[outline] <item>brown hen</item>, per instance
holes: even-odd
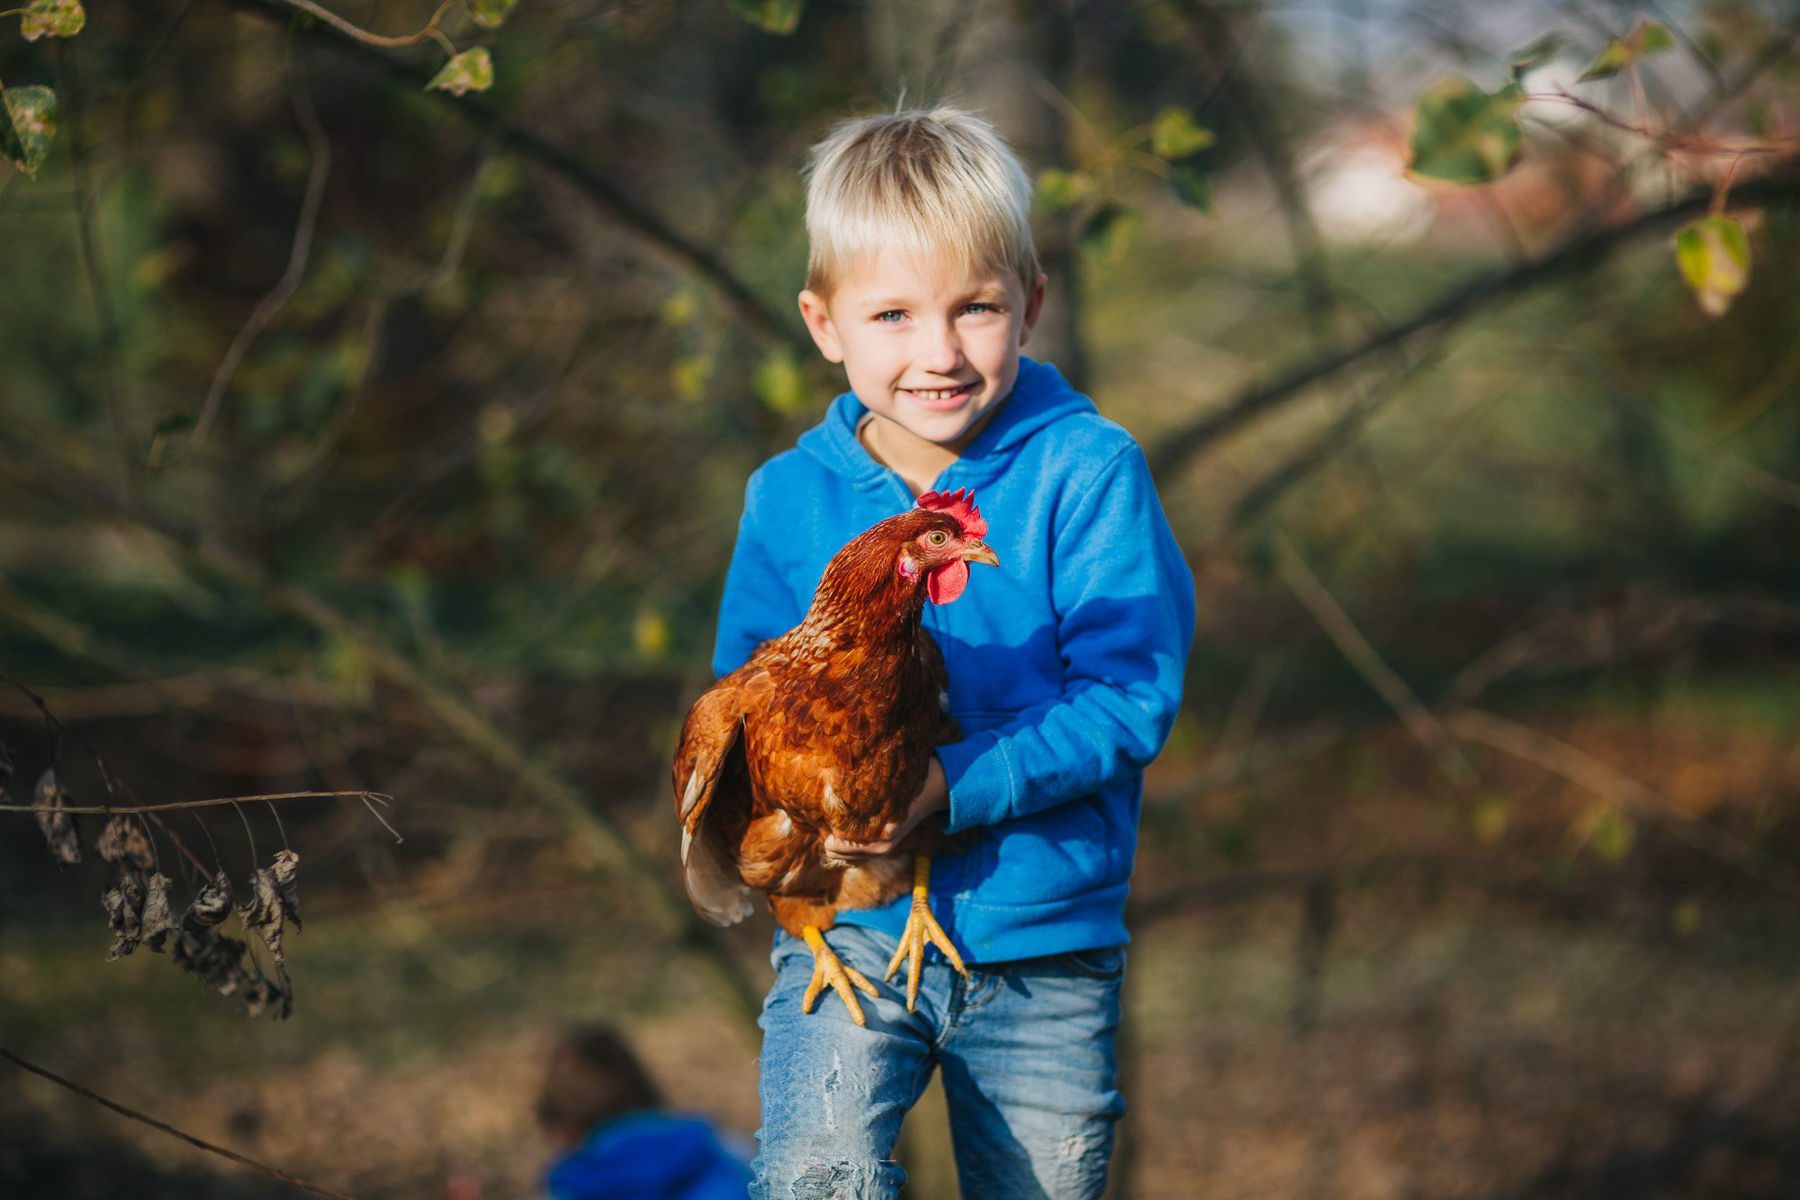
[[[718,681],[689,710],[672,768],[687,893],[698,912],[713,924],[732,925],[751,913],[750,892],[763,891],[780,926],[809,945],[815,966],[802,1006],[809,1012],[826,984],[839,994],[859,1026],[866,1020],[852,988],[878,994],[866,977],[841,963],[822,938],[840,910],[878,907],[913,889],[913,902],[905,932],[884,978],[908,963],[908,1009],[914,1008],[926,943],[936,945],[960,972],[964,964],[928,907],[929,858],[944,839],[932,821],[913,829],[890,856],[855,863],[831,858],[824,848],[828,834],[858,841],[884,840],[923,786],[934,745],[954,735],[943,707],[948,679],[940,649],[920,621],[925,602],[950,603],[964,590],[970,562],[999,565],[972,497],[962,492],[921,495],[918,507],[880,522],[841,548],[827,567],[803,622],[785,634],[761,644],[743,666]]]

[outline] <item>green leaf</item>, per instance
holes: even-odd
[[[1212,132],[1198,124],[1191,113],[1184,108],[1173,106],[1163,109],[1152,126],[1151,147],[1153,153],[1167,161],[1174,162],[1187,157],[1214,144],[1216,138]]]
[[[1511,820],[1511,807],[1503,796],[1489,794],[1478,800],[1472,809],[1471,818],[1474,833],[1481,842],[1490,844],[1505,836]]]
[[[1590,834],[1594,848],[1601,861],[1613,865],[1620,863],[1630,854],[1635,838],[1635,828],[1633,822],[1615,808],[1607,805],[1593,817]]]
[[[1136,211],[1116,201],[1108,201],[1092,214],[1083,225],[1076,238],[1081,249],[1108,261],[1118,261],[1129,247],[1141,223],[1141,217]]]
[[[25,41],[34,41],[45,36],[66,38],[75,36],[85,26],[86,14],[79,0],[34,0],[23,9],[21,33]]]
[[[453,56],[427,85],[427,90],[438,89],[459,96],[471,91],[480,92],[488,90],[492,85],[494,77],[491,59],[488,48],[477,47]]]
[[[1416,122],[1410,145],[1409,174],[1461,184],[1482,184],[1498,178],[1515,164],[1523,150],[1523,136],[1515,118],[1524,97],[1515,83],[1490,94],[1463,77],[1449,77],[1430,85],[1421,95],[1415,110]]]
[[[1175,167],[1166,181],[1170,189],[1183,204],[1202,212],[1211,212],[1212,194],[1209,181],[1206,175],[1198,169],[1190,167]]]
[[[1660,23],[1644,19],[1624,36],[1608,44],[1579,78],[1578,83],[1611,77],[1651,54],[1669,50],[1674,47],[1674,41],[1668,29]]]
[[[1714,317],[1722,316],[1748,283],[1750,260],[1748,240],[1743,227],[1735,218],[1724,215],[1712,215],[1690,223],[1676,233],[1675,250],[1679,270],[1703,311]]]
[[[804,376],[799,364],[792,354],[784,350],[771,352],[756,368],[753,377],[754,390],[763,403],[773,411],[784,416],[794,416],[804,411],[807,405],[807,393]]]
[[[10,161],[29,178],[34,176],[46,157],[57,127],[58,109],[56,97],[51,88],[33,85],[7,89],[4,94],[4,109],[0,113],[0,156]]]
[[[1058,215],[1076,207],[1094,193],[1094,181],[1083,172],[1049,168],[1038,174],[1034,195],[1036,206],[1047,215]]]
[[[146,456],[146,466],[152,469],[160,468],[173,437],[191,432],[197,426],[198,414],[193,410],[184,410],[161,417],[152,428],[151,440]]]
[[[804,7],[804,0],[728,0],[729,6],[736,15],[751,24],[767,32],[785,36],[793,33],[797,27]]]
[[[1509,56],[1511,80],[1519,82],[1525,74],[1555,57],[1565,45],[1566,39],[1562,34],[1553,32],[1538,38],[1528,45]]]
[[[465,4],[472,19],[479,26],[490,29],[500,28],[517,4],[517,0],[465,0]]]

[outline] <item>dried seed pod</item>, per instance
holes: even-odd
[[[297,931],[303,928],[298,911],[297,882],[298,853],[285,849],[274,854],[271,870],[283,914]]]
[[[68,797],[59,785],[54,768],[45,771],[38,781],[32,803],[35,818],[45,838],[52,856],[61,864],[72,865],[80,862],[81,857],[72,816],[62,810]]]
[[[225,919],[232,907],[232,894],[230,882],[222,868],[213,879],[199,890],[183,916],[181,924],[183,931],[199,932],[216,925]]]
[[[271,954],[277,963],[284,962],[282,942],[283,911],[273,873],[267,868],[256,870],[253,875],[253,892],[251,898],[238,907],[238,914],[245,928],[256,933],[268,946]]]
[[[242,965],[245,943],[221,934],[215,929],[209,928],[193,931],[184,928],[179,935],[171,959],[178,968],[192,972],[223,995],[230,995],[250,980]]]
[[[140,938],[151,951],[163,953],[168,936],[180,927],[172,911],[169,897],[171,880],[160,872],[149,876],[146,887],[146,895],[141,922]]]
[[[110,862],[128,862],[142,871],[151,871],[155,864],[153,850],[138,821],[125,814],[118,814],[110,818],[93,847],[103,860]]]
[[[140,942],[146,894],[140,873],[128,866],[117,868],[113,886],[103,893],[102,899],[115,939],[107,957],[109,961],[131,954]]]
[[[245,1014],[253,1019],[272,1007],[274,1019],[284,1020],[291,1016],[293,1007],[292,983],[285,980],[278,982],[259,973],[244,990],[243,1001]]]

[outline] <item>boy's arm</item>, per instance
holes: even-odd
[[[715,675],[721,677],[742,665],[761,642],[784,633],[798,623],[805,613],[798,608],[793,592],[780,575],[765,548],[761,534],[761,475],[752,475],[746,487],[744,508],[722,595],[712,664]]]
[[[937,748],[950,795],[946,829],[955,832],[1034,812],[1094,791],[1146,765],[1161,750],[1177,711],[1194,622],[1193,579],[1170,531],[1141,450],[1133,443],[1114,458],[1056,533],[1051,593],[1059,616],[1058,634],[1068,685],[1056,701],[1034,707],[1005,724]]]

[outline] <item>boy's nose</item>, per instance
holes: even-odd
[[[961,365],[963,356],[960,339],[952,322],[929,327],[923,338],[923,343],[919,348],[919,366],[941,373],[953,370]]]

